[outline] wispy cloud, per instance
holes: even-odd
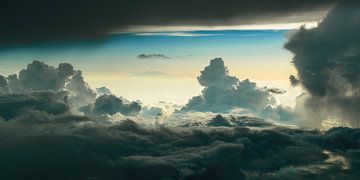
[[[137,56],[139,57],[137,58],[142,59],[170,59],[172,58],[164,54],[146,54],[144,53]]]
[[[134,77],[160,77],[169,76],[170,74],[166,72],[160,71],[143,71],[145,72],[134,73],[129,75],[129,76]]]

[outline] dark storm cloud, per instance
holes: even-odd
[[[322,22],[317,28],[307,30],[301,29],[291,37],[290,41],[284,46],[288,49],[293,52],[295,56],[293,62],[298,72],[299,80],[292,78],[292,84],[300,83],[309,93],[307,104],[308,109],[316,108],[321,120],[329,118],[339,119],[343,122],[353,126],[359,126],[359,122],[360,94],[360,65],[359,61],[360,55],[360,34],[358,33],[360,29],[360,2],[344,1],[335,7]]]
[[[170,1],[160,0],[147,1],[143,0],[124,1],[110,0],[101,1],[93,0],[75,0],[55,1],[42,0],[30,2],[26,0],[5,1],[0,8],[0,16],[1,26],[0,39],[1,45],[6,45],[43,42],[50,41],[62,41],[88,39],[88,38],[97,39],[104,37],[110,32],[117,30],[124,30],[130,26],[135,25],[205,25],[252,24],[268,22],[278,22],[287,21],[294,22],[314,20],[319,20],[321,17],[318,12],[328,8],[337,0],[299,0],[286,2],[279,0],[259,0],[249,1],[241,0],[213,1],[203,0],[193,1],[187,0],[183,1],[177,0]],[[297,17],[287,19],[283,17]],[[306,15],[309,11],[312,15]]]
[[[167,56],[164,54],[146,54],[144,53],[137,56],[139,57],[137,58],[142,59],[171,59],[171,57]]]

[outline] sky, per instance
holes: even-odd
[[[194,95],[199,94],[202,89],[196,80],[202,68],[213,58],[222,57],[229,67],[231,74],[243,79],[249,78],[262,86],[277,87],[287,91],[292,90],[288,78],[295,70],[291,63],[292,54],[283,48],[283,44],[287,41],[287,34],[291,33],[292,29],[286,30],[215,30],[136,33],[113,34],[108,38],[107,42],[95,47],[84,48],[75,46],[71,47],[29,47],[0,53],[0,58],[2,62],[1,71],[5,74],[15,73],[22,69],[33,60],[39,60],[51,65],[56,65],[61,62],[68,62],[74,65],[77,69],[81,69],[91,87],[96,88],[103,86],[110,88],[116,94],[134,100],[138,99],[147,104],[155,105],[159,101],[165,101],[183,105]],[[161,54],[167,57],[138,57],[142,54],[148,55],[155,54]],[[294,104],[287,97],[282,99],[287,105]],[[278,67],[270,70],[268,66]]]
[[[0,12],[0,179],[125,179],[221,180],[226,179],[360,179],[360,112],[360,2],[353,0],[195,0],[133,0],[129,1],[109,0],[75,0],[47,1],[15,0],[1,3]]]

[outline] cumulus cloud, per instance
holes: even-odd
[[[27,65],[26,69],[20,70],[18,77],[16,75],[12,75],[8,78],[11,92],[29,91],[46,90],[58,91],[63,88],[67,80],[74,74],[74,70],[72,65],[67,63],[63,63],[59,64],[56,68],[39,61],[34,61]]]
[[[359,126],[359,122],[358,118],[360,114],[358,110],[360,106],[360,65],[358,61],[360,57],[360,36],[358,32],[360,29],[360,2],[345,1],[338,4],[319,25],[317,28],[307,30],[303,28],[293,35],[285,47],[296,55],[293,60],[294,65],[298,72],[299,81],[294,77],[290,79],[294,85],[300,83],[309,93],[304,107],[307,113],[311,113],[312,109],[316,109],[317,113],[313,120],[319,121],[329,119],[339,121],[345,125]]]
[[[199,111],[206,112],[204,111],[217,112],[229,112],[236,108],[243,108],[251,111],[259,115],[261,111],[275,105],[276,101],[272,94],[277,93],[284,93],[280,89],[270,88],[259,88],[256,83],[246,79],[241,81],[236,77],[229,75],[228,68],[224,65],[224,61],[220,58],[216,58],[211,60],[209,65],[205,67],[200,76],[197,78],[199,82],[204,88],[200,96],[195,96],[189,100],[185,107],[182,108],[181,111]]]
[[[72,76],[70,80],[66,83],[65,90],[69,91],[69,101],[71,101],[72,105],[78,108],[89,104],[94,102],[96,97],[96,93],[90,87],[86,81],[85,81],[81,71],[76,71],[74,76]]]
[[[138,115],[141,110],[141,105],[140,103],[135,101],[131,102],[123,98],[116,97],[115,95],[103,95],[95,99],[93,106],[92,104],[82,108],[82,111],[86,113],[93,113],[101,115],[107,115],[105,114],[111,115],[115,115],[116,113],[120,113],[124,115],[135,116],[133,115]]]
[[[142,59],[171,59],[171,57],[167,56],[164,54],[146,54],[144,53],[137,56],[139,57],[137,58]]]
[[[55,92],[68,91],[67,98],[73,108],[78,108],[89,104],[94,102],[96,97],[96,93],[90,87],[86,81],[85,81],[81,71],[75,70],[71,64],[67,63],[60,63],[57,67],[51,66],[39,61],[33,61],[24,69],[17,74],[13,74],[6,77],[0,76],[0,93],[5,93],[24,94],[36,92],[47,91]]]
[[[202,72],[201,70],[201,75],[197,78],[200,85],[204,86],[205,87],[214,87],[227,88],[231,88],[234,86],[236,86],[239,80],[235,77],[234,76],[230,76],[229,73],[228,69],[225,65],[223,60],[220,58],[216,58],[211,60],[209,66],[206,66]]]
[[[7,119],[15,118],[19,114],[24,113],[31,110],[42,111],[49,113],[63,113],[70,110],[74,112],[81,108],[81,111],[102,115],[108,114],[113,115],[118,112],[124,115],[137,115],[141,110],[141,104],[138,102],[131,102],[123,98],[119,98],[113,95],[110,90],[105,87],[98,88],[97,90],[100,97],[96,98],[97,94],[88,84],[85,80],[80,70],[75,70],[71,64],[65,63],[61,63],[56,67],[51,66],[39,61],[34,61],[18,73],[20,75],[14,74],[7,77],[0,76],[0,89],[1,101],[0,99],[1,108],[0,117]]]

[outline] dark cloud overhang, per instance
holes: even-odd
[[[196,1],[182,0],[164,1],[166,0],[154,0],[150,1],[142,0],[123,1],[111,0],[102,1],[94,0],[72,0],[56,1],[40,0],[36,1],[18,0],[4,2],[0,8],[0,45],[4,46],[44,42],[58,42],[77,41],[86,39],[99,40],[103,39],[109,32],[116,30],[123,30],[134,25],[202,25],[209,26],[243,24],[256,24],[260,22],[270,22],[277,18],[280,21],[302,21],[310,19],[314,21],[313,17],[295,16],[302,13],[323,11],[329,9],[336,0],[297,0],[293,1],[271,0],[252,0],[254,1],[236,0],[219,1],[213,0],[200,0]]]

